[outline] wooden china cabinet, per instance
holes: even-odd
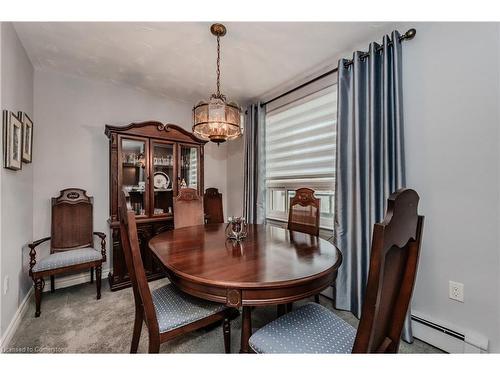
[[[128,191],[132,208],[136,214],[137,228],[142,258],[148,280],[153,280],[165,276],[164,270],[148,248],[148,243],[152,236],[173,228],[173,199],[182,187],[196,188],[201,197],[203,193],[203,149],[205,142],[179,126],[152,121],[135,123],[122,127],[106,125],[105,133],[109,139],[110,153],[110,213],[109,222],[112,240],[113,268],[108,277],[111,290],[118,290],[131,285],[121,245],[118,215],[119,192],[123,189]]]

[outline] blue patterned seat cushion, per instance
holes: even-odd
[[[33,272],[39,272],[47,270],[51,270],[59,268],[103,259],[102,258],[102,253],[98,251],[93,248],[81,248],[83,249],[70,250],[61,252],[53,253],[37,262],[33,268]]]
[[[157,317],[160,332],[166,332],[199,320],[226,309],[225,305],[204,300],[191,296],[180,291],[170,284],[157,289],[152,292],[152,297]]]
[[[309,303],[293,311],[278,318],[257,331],[250,337],[249,344],[256,353],[337,353],[344,354],[351,353],[357,330],[325,307],[315,303]]]

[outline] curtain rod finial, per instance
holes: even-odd
[[[411,27],[403,36],[403,38],[406,39],[410,40],[414,38],[416,34],[416,29],[412,28]]]

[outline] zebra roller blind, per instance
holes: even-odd
[[[288,188],[309,187],[325,190],[333,190],[335,173],[335,158],[337,103],[337,86],[335,84],[266,113],[266,187],[284,187]]]

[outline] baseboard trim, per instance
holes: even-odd
[[[24,317],[28,308],[30,299],[33,294],[34,289],[31,287],[19,306],[4,334],[0,341],[0,352],[4,353],[6,348],[9,346],[11,340],[18,328],[22,318]]]

